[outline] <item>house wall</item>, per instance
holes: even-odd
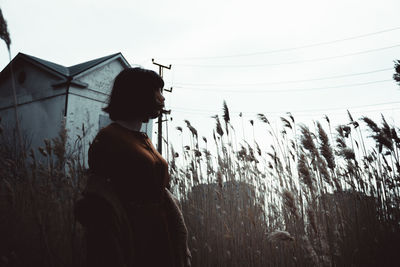
[[[44,138],[51,139],[57,136],[60,129],[62,120],[64,115],[65,99],[65,88],[53,89],[52,84],[63,80],[62,76],[45,72],[40,68],[29,62],[21,59],[13,64],[13,72],[14,84],[17,95],[19,122],[23,141],[34,148],[42,146]],[[1,77],[0,88],[0,116],[2,119],[1,123],[4,130],[2,137],[2,142],[12,143],[15,138],[15,114],[11,75],[6,73]],[[20,78],[24,75],[25,79]]]

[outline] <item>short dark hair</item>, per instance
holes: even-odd
[[[108,104],[103,110],[109,114],[111,120],[121,120],[140,119],[148,122],[150,110],[154,101],[154,92],[159,89],[164,87],[164,80],[154,71],[141,68],[128,68],[121,71],[115,78]]]

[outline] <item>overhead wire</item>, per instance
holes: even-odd
[[[313,81],[334,79],[368,74],[392,70],[392,68],[385,68],[371,71],[330,76],[309,79],[273,82],[265,82],[242,84],[230,84],[194,83],[174,83],[174,88],[190,89],[194,90],[216,92],[224,92],[247,93],[255,92],[260,93],[277,92],[310,91],[347,87],[351,87],[394,81],[392,80],[385,80],[371,81],[360,83],[356,83],[325,87],[279,90],[248,90],[244,91],[232,90],[219,90],[194,87],[190,87],[190,85],[201,86],[225,87],[240,86],[254,86],[280,84],[286,84]],[[237,68],[258,67],[296,64],[322,61],[352,56],[370,53],[400,47],[400,44],[396,44],[391,46],[383,47],[327,57],[301,60],[277,63],[263,64],[239,65],[201,65],[175,64],[175,66],[192,67],[210,67]],[[273,50],[260,52],[246,53],[226,56],[204,57],[197,57],[185,58],[188,59],[211,59],[235,57],[241,57],[254,55],[278,53],[281,52],[331,44],[343,41],[355,39],[400,29],[399,27],[389,29],[367,34],[360,35],[326,42],[321,42],[313,44],[295,47]],[[173,112],[200,114],[220,113],[216,111],[204,110],[183,109],[178,107],[173,109]],[[368,107],[381,105],[396,104],[400,103],[400,102],[386,102],[388,103],[383,103],[351,107],[349,109],[364,107]],[[294,113],[309,112],[317,112],[318,108],[311,110],[304,110],[290,111]],[[345,110],[345,108],[334,108],[332,109],[321,109],[320,111]],[[397,110],[400,108],[394,107],[387,109],[379,109],[375,111],[393,110]],[[268,114],[273,114],[286,113],[274,111],[275,112],[265,112]],[[238,112],[231,111],[233,114]],[[368,110],[367,112],[372,112],[372,110]],[[178,60],[180,58],[174,58]]]
[[[400,104],[400,101],[390,101],[392,102],[374,103],[375,104],[360,105],[348,107],[327,108],[321,109],[316,109],[294,110],[290,110],[291,113],[313,112],[321,112],[338,110],[342,110],[355,109],[372,107],[388,105]],[[213,113],[215,114],[220,112],[221,111],[212,110],[196,109],[177,107],[168,107],[170,108],[174,111],[187,112],[199,112],[199,113],[203,112],[209,114],[209,113]],[[252,113],[256,114],[262,112],[250,111],[234,111],[230,110],[231,115],[232,114],[247,113]],[[286,113],[289,111],[264,111],[264,113],[273,114],[279,114]]]
[[[394,45],[366,50],[350,53],[339,55],[319,58],[300,60],[291,61],[285,62],[272,63],[260,64],[235,65],[232,64],[228,65],[219,65],[221,64],[215,65],[204,65],[182,64],[173,64],[176,66],[180,67],[184,67],[217,68],[252,68],[261,67],[276,66],[296,64],[305,63],[309,63],[328,60],[341,58],[358,55],[376,52],[390,49],[398,47],[400,47],[400,44],[396,44]]]
[[[296,83],[314,81],[327,80],[340,78],[357,76],[375,73],[393,70],[393,67],[389,68],[387,68],[369,71],[363,72],[346,74],[330,76],[315,78],[307,79],[295,80],[283,81],[269,82],[247,83],[224,84],[200,83],[185,83],[175,82],[175,85],[188,86],[205,86],[222,87],[243,86],[251,86],[268,85],[285,84]]]
[[[229,55],[216,56],[196,57],[186,57],[164,58],[170,60],[193,60],[216,59],[242,57],[253,56],[267,54],[271,54],[284,52],[302,49],[315,47],[327,45],[342,42],[376,35],[393,31],[400,30],[400,27],[395,27],[393,28],[385,29],[383,30],[365,34],[362,34],[345,38],[338,39],[329,41],[319,42],[311,44],[293,47],[278,49],[271,50],[258,52],[254,52],[244,53]]]
[[[218,89],[212,89],[197,87],[190,87],[174,86],[177,88],[185,89],[189,90],[204,91],[217,93],[222,92],[237,93],[241,94],[256,93],[278,93],[297,92],[301,92],[314,91],[332,89],[342,88],[349,87],[354,87],[373,84],[388,82],[393,82],[393,80],[391,79],[384,79],[386,80],[367,81],[369,82],[356,83],[346,84],[334,86],[319,87],[309,88],[287,89],[283,89],[261,90],[240,90]]]

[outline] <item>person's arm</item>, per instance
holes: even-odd
[[[109,147],[111,142],[110,137],[103,133],[99,133],[94,140],[89,149],[88,158],[90,170],[86,188],[83,194],[84,197],[76,207],[77,215],[78,220],[85,226],[87,247],[87,267],[93,267],[97,266],[104,267],[108,266],[125,267],[125,262],[124,255],[118,235],[118,229],[119,225],[114,208],[107,198],[106,192],[109,185],[107,183],[108,178],[112,174],[111,170],[110,161],[111,156]]]

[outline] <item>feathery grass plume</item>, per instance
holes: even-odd
[[[64,165],[66,158],[66,151],[67,153],[66,147],[68,136],[65,119],[63,119],[61,127],[58,136],[52,139],[53,143],[53,152],[57,159],[60,165]]]
[[[252,161],[256,161],[256,158],[255,157],[253,148],[246,142],[246,145],[247,143],[249,153],[248,154],[248,160],[252,162]]]
[[[47,154],[51,156],[52,154],[52,148],[51,143],[49,139],[44,139],[45,149],[47,153]]]
[[[263,122],[269,124],[271,123],[269,121],[264,114],[260,113],[256,115],[258,116],[258,118]]]
[[[400,138],[399,138],[395,128],[393,126],[391,129],[391,135],[397,147],[399,147],[400,145]],[[0,132],[1,134],[1,130]]]
[[[4,40],[7,46],[7,49],[10,51],[11,40],[9,32],[7,27],[7,23],[3,16],[2,11],[0,8],[0,38]]]
[[[324,119],[326,120],[328,124],[330,124],[330,120],[328,116],[326,115],[324,115]]]
[[[49,156],[48,155],[45,149],[46,148],[40,147],[38,147],[39,152],[45,157]]]
[[[226,102],[224,99],[223,104],[223,118],[225,122],[226,133],[229,134],[228,129],[228,125],[230,121],[230,120],[229,110]]]
[[[177,170],[176,162],[175,158],[177,158],[179,156],[178,153],[176,153],[172,144],[170,145],[171,153],[171,161],[170,159],[168,166],[169,164],[170,169],[174,171],[175,173]]]
[[[393,78],[400,86],[400,60],[395,60],[394,63],[395,63],[394,70],[395,68],[395,73],[393,74]]]
[[[242,145],[241,146],[240,144],[241,148],[238,152],[237,150],[237,155],[240,160],[242,161],[246,159],[247,157],[247,152],[246,148]]]
[[[382,148],[385,147],[390,151],[391,151],[393,147],[393,143],[391,139],[391,133],[390,128],[383,116],[382,115],[383,123],[382,121],[383,126],[382,129],[373,121],[369,118],[365,116],[361,118],[367,125],[371,130],[373,133],[369,136],[371,137],[375,140],[379,148],[379,153],[383,152],[382,151]]]
[[[359,127],[359,123],[353,119],[353,118],[350,112],[348,111],[350,110],[347,110],[348,118],[349,116],[350,124],[352,124],[355,128]]]
[[[298,209],[296,204],[296,200],[294,194],[286,189],[284,189],[282,193],[283,200],[284,204],[286,207],[297,220],[299,216],[298,213]]]
[[[300,126],[301,133],[300,140],[303,147],[310,152],[313,157],[317,157],[318,156],[318,152],[314,142],[312,134],[308,128],[308,127],[303,124]]]
[[[343,125],[342,128],[343,133],[345,138],[348,138],[351,132],[351,128],[349,126],[345,125]]]
[[[298,161],[298,166],[299,177],[300,177],[302,182],[310,188],[310,190],[313,190],[312,175],[309,168],[307,162],[306,157],[302,152],[301,154]]]
[[[329,168],[333,171],[336,165],[334,158],[333,152],[330,144],[328,136],[324,130],[319,122],[317,122],[318,134],[320,142],[320,151],[322,155],[325,159],[327,163]]]
[[[383,114],[381,114],[382,122],[382,126],[381,131],[390,138],[391,138],[391,132],[390,127],[385,118]]]
[[[339,155],[343,156],[346,160],[356,160],[355,155],[355,151],[348,147],[346,147],[344,148],[340,151]]]
[[[384,140],[381,142],[387,149],[391,151],[393,148],[393,143],[392,138],[393,140],[391,128],[387,122],[382,113],[381,115],[382,119],[381,136],[382,136],[380,139]]]
[[[346,141],[345,143],[344,137],[343,137],[339,135],[336,139],[336,144],[337,148],[342,149],[346,148],[347,146]],[[339,153],[338,153],[336,154],[341,154]]]
[[[295,121],[295,120],[293,116],[290,112],[285,113],[288,115],[294,125]]]
[[[260,148],[258,143],[256,141],[255,143],[257,152],[260,157],[262,154],[262,152]]]
[[[186,124],[188,128],[192,134],[195,138],[198,138],[198,134],[197,131],[191,124],[188,120],[184,120],[184,121]]]
[[[292,129],[292,125],[291,124],[286,118],[282,117],[280,117],[280,118],[283,123],[285,128],[286,127]]]
[[[220,120],[218,115],[215,115],[211,117],[214,118],[216,121],[216,130],[217,134],[221,137],[223,136],[224,132],[222,128]]]
[[[275,230],[275,231],[269,234],[268,235],[267,240],[271,242],[284,241],[293,241],[295,240],[293,236],[291,236],[289,232],[280,230]]]
[[[211,155],[212,156],[210,151],[209,151],[205,149],[203,149],[203,153],[205,157],[207,160],[211,159]]]
[[[345,126],[341,125],[340,125],[336,127],[336,130],[338,134],[336,138],[336,146],[338,149],[336,152],[336,154],[340,155],[344,154],[342,152],[343,149],[347,148],[346,140],[345,139],[346,135],[344,129]]]
[[[365,116],[361,117],[361,120],[365,122],[370,129],[376,134],[379,134],[380,133],[380,129],[376,123],[371,119],[368,117]]]
[[[330,175],[327,168],[327,164],[323,161],[318,161],[318,169],[321,175],[325,182],[331,185],[332,183]]]
[[[354,120],[350,112],[349,111],[348,109],[347,112],[350,122],[354,122]]]
[[[195,157],[201,157],[202,154],[199,150],[195,149],[193,150],[194,152]]]

